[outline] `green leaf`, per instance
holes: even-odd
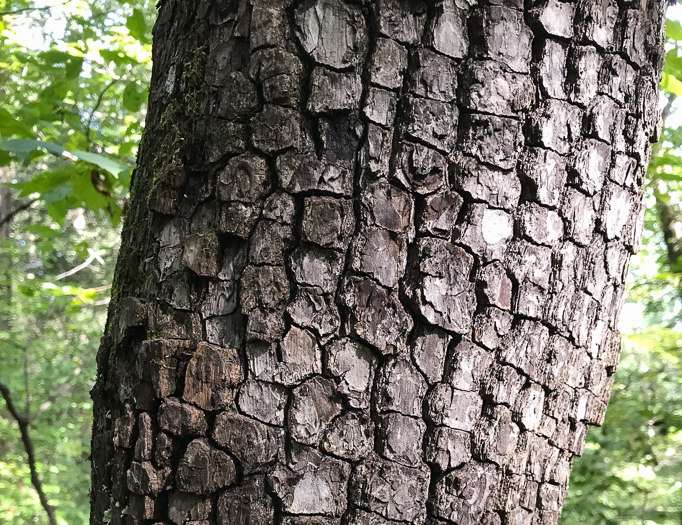
[[[26,138],[34,136],[30,126],[27,125],[14,117],[10,112],[3,108],[0,108],[0,136],[10,137],[11,136],[18,136]]]
[[[117,177],[122,173],[133,168],[131,165],[121,163],[115,161],[104,155],[77,150],[73,151],[69,151],[65,148],[55,143],[29,139],[16,139],[5,141],[0,143],[0,147],[14,154],[25,162],[29,162],[31,159],[30,153],[37,149],[41,149],[53,154],[67,158],[70,160],[78,159],[95,165],[103,169]]]
[[[666,37],[670,39],[678,41],[682,41],[682,25],[679,21],[667,19],[666,24]]]
[[[27,196],[33,193],[39,193],[45,195],[59,187],[69,183],[76,173],[74,165],[69,167],[53,170],[44,171],[33,177],[32,179],[20,186],[22,190],[19,196]]]
[[[122,102],[125,108],[134,113],[139,111],[145,100],[145,90],[140,90],[137,82],[132,81],[127,84],[123,92]]]
[[[107,171],[113,175],[118,176],[123,172],[133,168],[132,166],[116,162],[104,155],[89,152],[79,151],[72,151],[71,154],[84,161],[95,165]]]
[[[54,143],[31,139],[14,139],[3,141],[0,145],[1,148],[13,154],[26,163],[30,162],[32,152],[37,149],[41,149],[56,155],[62,155],[66,149]]]
[[[132,13],[128,18],[126,22],[126,26],[129,30],[132,37],[139,41],[144,42],[145,40],[146,26],[146,21],[143,13],[139,8],[135,8]]]
[[[661,87],[665,90],[677,96],[682,96],[682,82],[672,75],[667,73],[663,73],[661,83]]]

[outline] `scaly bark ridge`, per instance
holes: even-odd
[[[642,189],[651,143],[657,136],[657,81],[663,58],[664,2],[655,0],[372,0],[252,0],[198,1],[162,0],[155,32],[154,68],[147,131],[134,181],[106,335],[100,349],[93,439],[92,522],[221,525],[557,524],[574,455],[581,455],[588,426],[603,422],[620,348],[617,326],[629,258],[637,249],[642,227]]]

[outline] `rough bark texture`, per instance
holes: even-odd
[[[657,81],[662,62],[663,0],[453,0],[430,2],[400,0],[210,1],[163,0],[155,32],[154,70],[147,127],[126,224],[107,331],[100,350],[93,440],[92,523],[259,524],[556,524],[565,495],[573,456],[581,454],[588,425],[602,423],[621,346],[616,327],[629,260],[641,237],[642,185],[657,122]]]

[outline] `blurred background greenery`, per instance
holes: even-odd
[[[119,225],[143,124],[151,66],[151,30],[156,10],[150,0],[0,0],[0,381],[9,389],[19,413],[29,421],[40,477],[60,524],[88,524],[89,450],[92,405],[88,394],[96,373],[96,353],[104,322],[118,245]],[[624,349],[604,427],[590,430],[585,455],[576,461],[561,524],[682,524],[682,322],[682,102],[682,10],[672,7],[668,24],[668,58],[661,88],[664,117],[663,137],[655,149],[646,190],[648,204],[643,249],[632,261],[629,299],[622,313]],[[16,422],[0,397],[0,524],[49,523],[31,482],[28,464]]]

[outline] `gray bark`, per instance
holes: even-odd
[[[657,124],[657,84],[663,57],[663,0],[498,1],[315,0],[163,1],[155,31],[154,69],[146,134],[134,181],[106,334],[100,348],[93,443],[92,523],[259,524],[556,524],[566,493],[572,458],[582,453],[588,425],[602,424],[620,349],[617,327],[629,257],[637,250],[642,226],[642,185]]]

